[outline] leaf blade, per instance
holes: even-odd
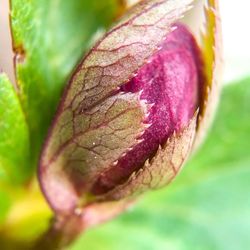
[[[27,125],[19,100],[12,85],[4,74],[0,74],[0,79],[0,146],[0,182],[1,184],[5,183],[13,185],[16,184],[21,183],[26,180],[30,175],[31,170],[29,163],[29,134]]]

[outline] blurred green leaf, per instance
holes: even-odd
[[[11,19],[12,31],[14,42],[14,47],[17,53],[17,78],[21,91],[21,101],[25,112],[32,136],[31,139],[32,156],[35,164],[40,148],[56,107],[63,88],[71,71],[90,44],[96,31],[105,27],[111,23],[119,10],[121,1],[117,0],[107,0],[103,1],[97,0],[75,0],[71,1],[57,0],[41,0],[37,1],[17,0],[11,0]]]
[[[30,172],[29,165],[29,136],[28,129],[24,115],[18,98],[12,85],[4,74],[1,74],[0,77],[0,190],[2,185],[7,184],[14,185],[20,183],[26,179]]]
[[[1,200],[0,205],[0,227],[1,229],[1,225],[4,221],[5,217],[6,217],[8,212],[11,205],[11,201],[8,195],[9,194],[7,194],[0,189],[0,202]]]
[[[248,249],[250,245],[249,233],[250,229],[250,156],[249,152],[250,146],[250,107],[250,78],[236,85],[226,86],[222,94],[222,100],[215,121],[208,139],[199,152],[182,172],[175,182],[165,189],[146,195],[133,210],[123,215],[119,219],[85,233],[70,249],[75,250],[85,249],[106,250],[163,250],[167,249],[174,250],[225,250]]]

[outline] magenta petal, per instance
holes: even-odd
[[[125,85],[121,87],[121,91],[126,92],[136,92],[141,91],[141,99],[148,103],[153,104],[147,118],[144,122],[150,125],[141,137],[142,141],[124,156],[119,159],[117,164],[101,175],[95,184],[92,190],[94,194],[101,194],[124,182],[134,171],[142,167],[145,161],[154,155],[160,144],[164,144],[169,136],[175,131],[177,132],[189,122],[198,106],[199,92],[202,88],[201,83],[202,81],[200,52],[194,38],[185,26],[176,23],[174,31],[169,34],[163,43],[160,50],[154,54],[149,63],[143,66],[138,72],[136,76]]]

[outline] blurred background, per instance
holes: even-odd
[[[250,74],[250,61],[249,63],[250,55],[250,51],[249,47],[250,43],[250,34],[249,30],[250,18],[249,12],[250,8],[250,2],[242,0],[232,1],[220,0],[221,12],[221,16],[223,32],[223,38],[225,61],[225,72],[224,76],[225,82],[229,82],[238,78],[246,76]]]
[[[250,243],[249,233],[250,229],[250,111],[250,34],[249,30],[250,18],[250,2],[241,0],[235,1],[220,0],[225,68],[221,101],[215,120],[206,141],[199,151],[192,158],[179,176],[168,188],[148,194],[139,200],[137,205],[113,221],[88,231],[69,248],[72,250],[92,249],[97,250],[239,250],[249,249]],[[81,55],[89,46],[98,32],[105,30],[122,11],[121,1],[109,0],[77,1],[49,0],[33,1],[13,0],[15,45],[24,40],[27,48],[27,57],[24,65],[18,65],[18,76],[21,83],[27,81],[32,98],[37,100],[35,104],[31,102],[26,111],[35,116],[30,118],[38,124],[32,124],[35,143],[36,155],[57,103],[60,93],[69,74]],[[1,240],[6,237],[13,241],[28,241],[46,227],[50,212],[37,190],[27,196],[26,191],[12,191],[16,183],[11,182],[8,190],[0,189],[0,250],[3,246]],[[14,76],[8,12],[8,0],[0,0],[0,71],[7,73],[13,85],[15,81]],[[35,176],[34,165],[29,170],[30,176]],[[25,170],[18,165],[17,173],[21,175]],[[14,246],[5,249],[20,250]],[[41,103],[37,104],[39,99],[41,93]],[[129,0],[131,5],[136,0]],[[12,200],[17,194],[17,199]],[[49,97],[45,93],[51,93]],[[18,206],[14,205],[17,200]]]

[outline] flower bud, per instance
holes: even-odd
[[[40,161],[40,182],[48,201],[57,214],[70,215],[76,211],[81,214],[85,224],[95,224],[117,213],[125,207],[131,197],[147,190],[167,185],[176,175],[188,157],[196,140],[204,129],[204,120],[212,110],[210,96],[216,97],[214,86],[217,71],[218,57],[214,48],[218,49],[218,20],[216,14],[216,1],[209,0],[206,10],[207,22],[202,43],[198,45],[197,39],[180,20],[190,8],[191,0],[173,1],[154,0],[143,1],[132,8],[123,19],[96,44],[85,57],[75,71],[65,91],[45,144]]]
[[[199,92],[202,86],[200,66],[202,63],[199,49],[191,33],[187,30],[185,26],[177,24],[173,26],[173,31],[169,33],[160,46],[160,50],[153,54],[149,62],[142,67],[138,69],[137,75],[120,88],[119,92],[128,93],[140,93],[139,99],[150,105],[142,123],[149,125],[143,130],[143,134],[138,139],[138,143],[132,147],[125,155],[118,158],[113,166],[109,167],[106,171],[102,173],[94,185],[92,190],[96,194],[104,193],[122,183],[134,172],[142,168],[147,160],[151,160],[155,155],[160,146],[164,146],[168,139],[174,132],[178,133],[183,128],[188,125],[194,114],[198,106],[199,98]],[[178,172],[179,166],[173,166],[173,176]]]

